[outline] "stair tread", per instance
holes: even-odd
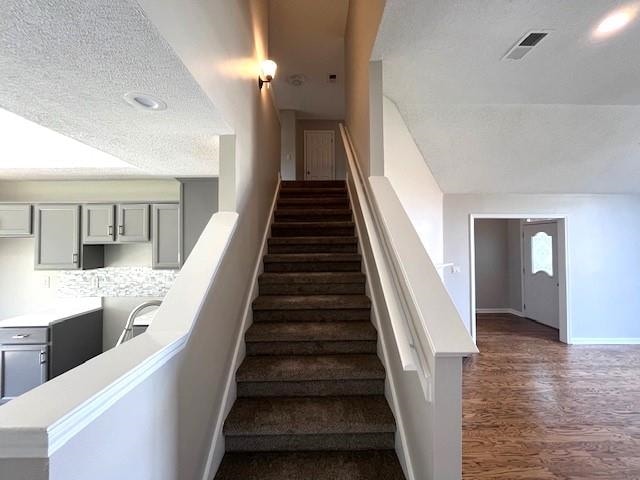
[[[321,214],[352,214],[352,210],[346,207],[342,208],[307,208],[299,209],[301,208],[284,207],[280,207],[275,210],[275,214],[298,215]]]
[[[280,253],[276,254],[266,254],[264,258],[264,263],[281,263],[304,262],[328,262],[332,263],[341,262],[354,262],[361,261],[362,258],[360,254],[354,253]]]
[[[370,451],[318,452],[271,452],[227,453],[224,457],[215,479],[220,480],[376,480],[404,480],[404,475],[394,450],[372,450]]]
[[[310,236],[308,237],[270,237],[268,240],[269,245],[281,245],[302,244],[306,245],[315,244],[357,244],[357,237],[353,236],[326,236],[318,237]]]
[[[306,310],[327,309],[332,310],[367,309],[371,307],[371,300],[365,295],[260,295],[253,301],[253,310]]]
[[[360,272],[266,272],[260,275],[259,280],[260,284],[283,284],[287,285],[296,284],[337,284],[352,283],[361,284],[365,283],[366,279],[365,275]]]
[[[273,356],[247,356],[236,373],[237,382],[264,382],[336,380],[341,381],[367,379],[385,379],[385,373],[384,368],[376,354],[347,354],[343,355],[295,355]]]
[[[395,433],[395,420],[384,396],[370,396],[306,397],[238,398],[227,418],[224,428],[224,434],[245,436],[260,435],[307,435],[340,434]]]
[[[371,322],[271,322],[264,323],[254,323],[248,330],[245,338],[247,342],[299,342],[322,341],[377,341],[377,333]]]
[[[299,222],[281,222],[275,221],[271,226],[282,227],[294,227],[298,229],[304,227],[309,228],[328,227],[354,227],[355,223],[352,221],[321,221]]]
[[[346,187],[346,180],[283,180],[280,185],[281,189],[285,189],[293,187],[310,187],[321,186]]]

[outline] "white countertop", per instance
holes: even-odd
[[[102,309],[102,298],[93,298],[71,299],[65,299],[57,302],[49,308],[36,312],[0,320],[0,328],[8,328],[15,327],[19,328],[26,327],[48,327],[56,323],[84,314]]]

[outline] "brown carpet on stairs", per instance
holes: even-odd
[[[253,303],[254,322],[245,335],[247,356],[236,373],[238,397],[224,425],[226,453],[215,479],[222,480],[397,480],[405,478],[395,453],[395,420],[384,396],[385,370],[377,355],[377,334],[370,320],[371,302],[365,294],[365,283],[348,194],[344,181],[300,182],[282,182],[264,263],[264,272],[259,279],[260,294]]]

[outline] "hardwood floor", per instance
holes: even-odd
[[[596,479],[619,480],[640,479],[640,346],[568,346],[559,342],[557,331],[534,322],[509,315],[479,315],[477,321],[479,354],[465,361],[463,384],[463,478],[467,480],[488,479],[566,479]]]

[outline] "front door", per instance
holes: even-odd
[[[310,131],[304,130],[304,151],[305,173],[305,180],[333,180],[335,177],[335,168],[334,131]]]
[[[541,323],[557,329],[559,328],[559,292],[557,243],[558,235],[557,221],[556,222],[530,223],[523,225],[523,259],[524,263],[523,274],[523,305],[525,316]]]

